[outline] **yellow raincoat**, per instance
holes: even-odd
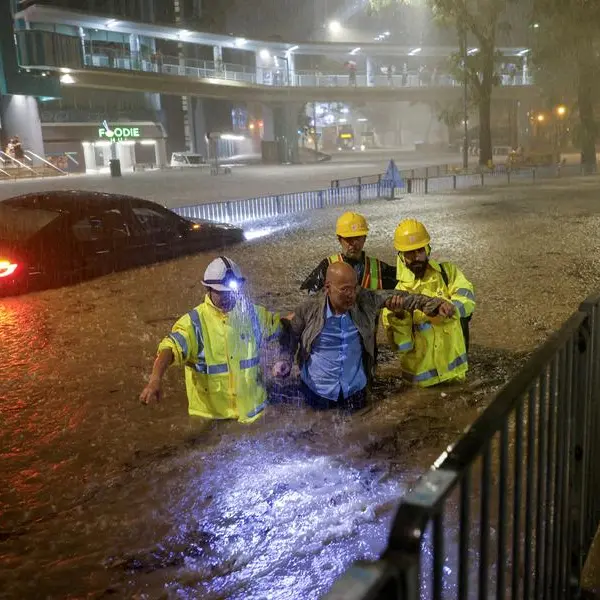
[[[398,319],[387,308],[383,312],[383,324],[390,340],[401,354],[403,376],[409,381],[423,387],[427,387],[451,380],[463,380],[468,370],[468,360],[460,321],[460,317],[468,317],[473,313],[475,306],[475,298],[472,285],[458,268],[451,263],[444,262],[443,266],[448,279],[448,286],[445,284],[439,263],[431,259],[423,279],[417,279],[399,257],[397,274],[399,282],[396,289],[436,297],[443,297],[453,302],[457,309],[453,318],[449,319],[438,317],[432,318],[417,310],[412,315],[405,313],[405,318]]]
[[[185,377],[190,415],[216,419],[237,419],[241,422],[253,422],[263,413],[266,403],[266,392],[261,382],[259,351],[262,342],[278,336],[280,321],[279,315],[241,298],[231,312],[225,313],[216,308],[207,293],[204,302],[179,319],[168,336],[160,344],[158,350],[170,349],[174,356],[174,365],[185,365]]]

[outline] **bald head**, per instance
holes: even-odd
[[[356,272],[352,266],[345,262],[335,262],[329,265],[326,274],[326,283],[330,282],[338,286],[348,285],[355,286],[357,283],[357,277]]]
[[[354,304],[356,300],[357,286],[357,276],[353,267],[345,262],[335,262],[330,265],[327,270],[325,284],[325,291],[328,297],[332,309],[337,313],[343,313],[349,310]]]

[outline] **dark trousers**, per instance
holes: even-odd
[[[367,401],[367,387],[345,399],[341,390],[337,401],[333,401],[318,395],[314,392],[301,380],[301,390],[305,398],[307,404],[316,410],[325,410],[338,409],[347,412],[354,412],[365,408]]]

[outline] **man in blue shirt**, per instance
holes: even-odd
[[[358,286],[356,272],[351,266],[342,261],[329,265],[323,292],[307,300],[298,307],[289,321],[282,319],[282,326],[286,329],[287,339],[281,341],[288,346],[293,355],[299,354],[301,384],[307,402],[317,409],[339,408],[350,410],[357,410],[365,406],[370,382],[373,376],[376,329],[376,320],[380,310],[385,307],[394,312],[420,310],[431,316],[449,317],[454,313],[454,305],[442,299],[399,291],[379,292],[362,289]],[[280,363],[274,367],[277,375],[284,377],[289,373],[290,364]]]

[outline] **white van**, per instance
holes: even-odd
[[[173,167],[199,167],[206,164],[205,158],[201,155],[196,153],[190,152],[174,152],[172,154],[170,166]]]

